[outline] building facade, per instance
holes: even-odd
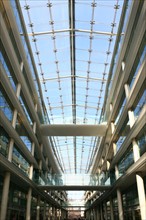
[[[112,74],[108,89],[104,107],[103,116],[108,125],[108,129],[106,135],[102,140],[100,147],[97,153],[92,171],[93,173],[102,174],[102,178],[104,183],[111,181],[112,189],[108,192],[102,193],[98,191],[86,192],[85,195],[86,205],[90,207],[86,214],[88,220],[91,215],[93,219],[121,219],[127,220],[142,219],[146,219],[146,153],[146,47],[145,43],[146,37],[146,21],[146,6],[145,1],[125,1],[126,4],[119,28],[120,37],[117,38],[114,54],[111,65],[110,70]],[[126,5],[130,4],[129,10]],[[121,35],[124,31],[124,36]]]
[[[35,182],[38,181],[43,182],[45,178],[49,178],[49,174],[59,173],[58,165],[54,158],[51,141],[44,138],[42,139],[39,128],[41,123],[48,120],[46,114],[39,83],[34,63],[26,34],[22,38],[19,33],[25,33],[25,29],[19,10],[14,11],[14,7],[17,8],[17,2],[13,1],[1,1],[0,6],[0,32],[1,36],[0,69],[0,91],[1,89],[0,96],[0,138],[1,142],[0,149],[0,220],[25,219],[46,219],[46,215],[48,218],[55,219],[66,218],[66,210],[62,206],[67,200],[67,195],[65,191],[59,192],[55,191],[49,192],[44,192],[37,189]]]
[[[59,163],[54,155],[53,142],[51,138],[43,137],[40,130],[41,123],[50,123],[46,110],[39,80],[20,7],[17,1],[8,1],[2,0],[0,4],[0,114],[0,220],[32,220],[67,219],[67,191],[57,191],[42,190],[37,187],[38,183],[45,184],[46,179],[49,180],[51,174],[50,184],[55,180],[55,174],[60,174]],[[106,191],[85,191],[85,216],[87,220],[146,220],[146,44],[146,1],[140,0],[130,1],[126,0],[124,5],[114,52],[110,69],[111,74],[108,80],[108,84],[103,107],[102,117],[107,123],[107,130],[94,157],[94,161],[93,166],[90,170],[91,174],[101,176],[100,185],[108,183],[112,186],[110,190]],[[126,7],[129,3],[130,7]]]

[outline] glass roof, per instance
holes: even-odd
[[[103,105],[106,85],[117,32],[123,4],[123,0],[72,0],[35,0],[19,0],[21,5],[27,29],[42,88],[44,99],[51,124],[96,124],[100,123],[100,117]],[[52,137],[56,154],[60,162],[62,172],[67,173],[87,173],[91,167],[98,137]]]

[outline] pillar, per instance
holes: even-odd
[[[119,166],[115,165],[115,176],[117,181],[119,177],[119,172],[118,167]]]
[[[11,138],[9,144],[8,158],[9,161],[12,162],[13,150],[14,143],[14,139]]]
[[[141,219],[144,220],[146,219],[146,199],[145,192],[144,183],[143,179],[140,174],[136,174],[136,181],[138,193],[139,202],[141,215]],[[133,141],[132,139],[133,150],[134,162],[136,162],[140,157],[139,147],[135,139]],[[134,112],[131,110],[129,110],[128,113],[130,125],[130,129],[132,127],[135,122]],[[126,96],[128,99],[129,93],[129,88],[127,84],[125,86],[125,90]]]
[[[48,164],[49,160],[47,156],[45,161],[46,163],[47,168],[48,166]],[[46,181],[48,178],[48,170],[47,172],[46,170],[45,175]]]
[[[93,219],[96,220],[97,220],[97,215],[96,208],[94,208],[93,211]]]
[[[4,178],[3,186],[2,195],[1,204],[1,208],[0,219],[2,220],[6,220],[7,209],[8,199],[9,190],[10,180],[10,173],[8,172],[6,172]]]
[[[117,147],[116,143],[113,143],[113,149],[114,157],[116,155],[117,151]]]
[[[46,201],[44,201],[43,210],[43,220],[46,220]]]
[[[32,191],[31,186],[28,191],[27,198],[26,212],[26,220],[31,220],[31,201]]]
[[[114,214],[113,201],[111,197],[110,200],[110,212],[111,220],[114,220]]]
[[[118,208],[119,216],[119,220],[124,220],[123,207],[122,201],[122,197],[120,189],[117,189],[117,194]]]
[[[40,220],[40,196],[38,196],[37,203],[36,217],[36,220]]]
[[[132,210],[132,220],[136,220],[135,214],[135,210]]]
[[[144,183],[143,179],[140,174],[136,174],[136,178],[137,186],[138,193],[139,203],[140,207],[141,219],[144,220],[146,219],[146,199],[145,192]]]
[[[103,218],[103,212],[102,203],[100,206],[100,212],[101,220],[105,220]]]
[[[100,216],[99,207],[100,206],[96,207],[96,220],[100,220]]]
[[[55,220],[55,207],[52,207],[52,219]]]
[[[105,202],[104,207],[104,212],[105,220],[109,219],[108,218],[107,213],[107,204]]]
[[[145,190],[143,178],[141,177],[140,173],[138,174],[136,174],[136,179],[138,194],[140,208],[141,216],[142,220],[145,219],[146,219],[146,199],[145,192],[146,194]],[[134,162],[136,162],[140,157],[139,147],[135,139],[132,141],[133,147],[133,152],[134,158]]]
[[[12,137],[10,140],[9,146],[8,159],[11,163],[12,160],[13,152],[14,141]],[[18,112],[17,109],[14,109],[12,121],[12,126],[15,130],[16,125],[17,117]],[[21,89],[21,85],[19,82],[17,85],[16,95],[19,100]]]

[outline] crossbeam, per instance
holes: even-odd
[[[90,30],[78,29],[74,29],[70,28],[68,29],[64,29],[58,30],[48,31],[40,32],[28,33],[28,36],[35,36],[44,35],[48,35],[57,33],[72,32],[72,31],[76,32],[87,33],[91,33],[92,31],[92,34],[100,35],[115,36],[117,35],[117,33],[107,32]],[[121,33],[121,35],[124,35],[124,33]],[[21,35],[23,35],[22,32]]]
[[[43,136],[104,136],[107,128],[107,125],[105,124],[92,125],[88,125],[66,124],[52,124],[50,125],[41,125],[40,129]]]
[[[62,191],[83,191],[81,190],[86,191],[103,191],[111,189],[111,186],[98,186],[82,185],[71,185],[55,186],[56,185],[48,186],[50,185],[46,186],[48,185],[41,186],[43,185],[38,185],[38,188],[45,190],[49,190]]]

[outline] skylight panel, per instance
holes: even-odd
[[[78,124],[98,124],[102,108],[106,85],[117,32],[123,1],[112,0],[108,1],[100,0],[96,1],[90,0],[79,0],[73,1],[74,5],[72,15],[68,5],[72,1],[62,0],[43,0],[34,1],[27,0],[20,1],[34,57],[37,68],[46,107],[51,124],[72,124],[74,120]],[[95,149],[95,137],[71,137],[71,139],[68,137],[54,137],[54,145],[61,164],[65,172],[70,173],[78,172],[83,173],[87,172],[91,163],[92,156]],[[64,140],[64,147],[61,146]]]

